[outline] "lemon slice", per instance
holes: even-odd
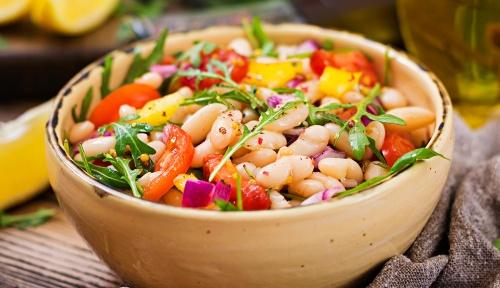
[[[35,0],[31,12],[31,17],[33,22],[38,25],[49,30],[63,34],[70,35],[78,35],[89,31],[101,25],[112,13],[120,0]]]
[[[0,0],[0,25],[12,22],[21,18],[27,14],[30,8],[31,0]]]
[[[44,137],[45,125],[52,107],[52,101],[49,101],[26,112],[13,121],[2,123],[0,121],[0,181],[1,185],[0,194],[0,211],[25,201],[44,189],[48,184],[48,179],[46,163]]]

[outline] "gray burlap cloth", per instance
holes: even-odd
[[[406,254],[392,257],[386,264],[368,287],[500,287],[500,252],[491,242],[500,236],[500,119],[491,122],[479,130],[471,132],[459,117],[455,117],[456,141],[451,171],[441,199],[426,226]]]

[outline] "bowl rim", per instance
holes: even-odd
[[[87,78],[92,70],[102,65],[105,57],[116,51],[122,51],[130,54],[137,45],[149,43],[155,39],[147,39],[134,42],[110,52],[87,65],[65,84],[56,96],[53,110],[46,125],[45,131],[48,147],[45,149],[51,149],[64,168],[68,169],[80,179],[92,187],[100,198],[112,196],[123,204],[139,209],[147,209],[151,212],[177,217],[204,220],[227,221],[251,221],[267,219],[282,219],[282,217],[301,217],[306,213],[312,213],[332,209],[341,206],[354,204],[361,201],[366,201],[381,193],[389,193],[391,189],[383,189],[388,183],[392,183],[394,178],[404,175],[415,169],[414,167],[422,163],[417,163],[391,177],[377,185],[350,196],[342,198],[337,198],[315,205],[299,206],[287,209],[264,210],[254,211],[240,211],[236,213],[215,211],[182,207],[177,207],[155,202],[140,199],[108,186],[98,181],[84,172],[73,162],[59,143],[55,128],[58,124],[59,111],[63,104],[64,96],[70,93],[72,87]],[[325,38],[331,38],[333,33],[337,37],[342,37],[351,42],[360,41],[376,50],[386,49],[393,59],[398,59],[401,64],[420,71],[432,82],[441,100],[440,104],[443,114],[441,119],[436,119],[434,131],[429,141],[425,147],[430,148],[442,137],[444,128],[452,129],[452,111],[451,100],[444,86],[438,78],[421,62],[405,52],[383,44],[356,33],[333,29],[329,29],[307,24],[289,23],[282,24],[268,24],[264,26],[276,29],[296,28],[309,29],[326,32]],[[193,33],[205,33],[212,30],[241,28],[237,26],[212,26],[207,28],[171,34],[182,38]]]

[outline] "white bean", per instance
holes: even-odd
[[[363,100],[364,98],[364,96],[360,93],[353,91],[349,91],[341,96],[341,101],[344,103],[350,104],[353,103],[357,103]]]
[[[317,125],[313,125],[305,129],[305,131],[301,134],[297,140],[292,143],[289,147],[293,152],[293,154],[298,155],[311,156],[321,152],[325,149],[328,144],[330,136],[328,129],[322,126]]]
[[[433,123],[435,119],[435,116],[433,112],[425,108],[413,106],[404,107],[392,109],[386,112],[387,113],[398,117],[402,119],[406,122],[406,125],[385,124],[385,128],[390,131],[398,131],[407,132],[426,127],[428,125]]]
[[[326,175],[320,172],[313,172],[311,176],[308,179],[318,180],[319,181],[328,189],[343,186],[338,180],[332,177]]]
[[[347,160],[348,159],[336,158],[324,158],[318,163],[318,167],[320,171],[324,174],[334,178],[337,179],[341,179],[346,178],[349,164]]]
[[[276,191],[271,191],[271,194],[270,192],[269,197],[271,201],[271,209],[279,209],[288,208],[292,207],[288,201],[287,201],[283,195]]]
[[[320,91],[319,86],[319,81],[317,80],[309,80],[311,81],[306,81],[297,85],[296,89],[297,89],[303,92],[305,97],[309,100],[310,103],[314,103],[323,97],[324,97],[324,94]]]
[[[193,159],[191,163],[191,167],[194,168],[199,168],[203,166],[204,160],[205,157],[210,154],[217,153],[222,153],[222,150],[215,149],[212,145],[209,139],[206,139],[206,140],[197,146],[195,148]]]
[[[314,169],[314,165],[312,159],[308,157],[297,155],[290,156],[284,156],[277,161],[286,161],[290,162],[292,171],[291,169],[292,182],[298,181],[306,178],[310,176]]]
[[[355,187],[359,184],[356,180],[352,179],[344,179],[346,178],[340,180],[340,181],[345,188],[351,188]]]
[[[173,123],[182,123],[186,121],[187,116],[193,113],[194,113],[202,107],[199,105],[194,104],[192,105],[182,106],[178,107],[178,108],[169,120]],[[188,87],[182,87],[175,92],[179,94],[185,98],[191,98],[193,95],[193,91]]]
[[[371,138],[374,139],[375,143],[375,147],[379,150],[380,150],[383,144],[385,137],[385,129],[383,124],[377,121],[371,121],[366,127],[366,135]]]
[[[82,148],[84,149],[86,156],[90,157],[93,156],[97,156],[98,154],[105,153],[109,152],[110,149],[114,148],[116,141],[114,136],[101,136],[103,137],[99,137],[87,140],[82,143]]]
[[[240,124],[242,117],[241,111],[237,110],[231,110],[224,112],[217,117],[212,126],[208,136],[212,144],[215,149],[224,149],[234,141],[236,137],[241,136],[240,129]]]
[[[258,167],[262,167],[276,161],[277,155],[275,151],[271,149],[263,148],[264,149],[260,149],[252,151],[238,158],[233,159],[233,163],[237,164],[245,162],[249,162],[254,164],[254,165]]]
[[[288,191],[293,194],[298,195],[304,197],[308,197],[318,192],[324,191],[325,190],[325,186],[320,181],[311,179],[306,179],[291,183],[288,187]]]
[[[256,180],[258,184],[266,188],[272,188],[280,190],[282,186],[288,183],[290,179],[291,168],[291,164],[288,162],[279,160],[275,162],[265,166],[258,172],[256,176]]]
[[[309,114],[308,110],[306,106],[301,104],[297,107],[288,111],[280,118],[265,126],[265,129],[270,131],[281,132],[295,127],[299,125],[306,120]]]
[[[334,97],[325,97],[321,99],[321,107],[331,104],[341,104],[340,100]],[[333,113],[335,113],[334,114],[340,111],[343,108],[339,108],[337,109],[333,109],[328,112]]]
[[[244,180],[249,180],[254,178],[258,171],[258,169],[253,163],[247,162],[243,162],[235,166],[238,172]]]
[[[159,131],[153,131],[152,133],[151,131],[150,137],[152,141],[156,140],[161,141],[163,141],[164,137],[164,133]]]
[[[363,172],[359,164],[355,161],[349,158],[345,159],[348,161],[348,166],[346,176],[347,179],[353,179],[360,183],[363,181]]]
[[[380,165],[381,163],[377,161],[373,161],[375,162],[370,162],[366,167],[366,169],[364,173],[364,179],[367,180],[371,179],[375,177],[386,175],[388,172],[389,171]]]
[[[232,49],[232,50],[241,55],[244,56],[248,57],[252,55],[253,51],[251,46],[248,40],[244,38],[235,38],[228,44],[228,48]]]
[[[148,143],[149,147],[150,146],[156,151],[154,155],[151,155],[151,160],[152,158],[153,162],[157,162],[162,155],[165,150],[166,146],[162,141],[155,140]]]
[[[148,134],[144,133],[138,133],[137,136],[138,139],[145,143],[149,142],[149,138]]]
[[[69,135],[69,141],[73,144],[79,143],[80,142],[90,137],[94,131],[95,127],[95,125],[91,122],[87,120],[79,123],[77,123],[71,127]]]
[[[246,123],[250,121],[257,120],[258,120],[259,116],[256,112],[256,111],[249,107],[245,108],[242,113],[244,114],[243,115],[242,123]]]
[[[256,150],[264,148],[267,148],[275,150],[287,145],[286,137],[282,134],[277,132],[269,131],[264,130],[257,135],[251,138],[246,142],[244,147],[250,150]]]
[[[428,128],[426,127],[422,128],[421,128],[411,131],[410,134],[411,140],[415,147],[420,147],[425,146],[427,142],[428,142],[430,137]]]
[[[162,172],[163,171],[158,171],[156,172],[148,172],[144,174],[141,178],[139,178],[137,182],[138,182],[141,187],[145,187],[154,179],[159,176]]]
[[[140,77],[138,78],[134,81],[135,83],[144,84],[149,86],[155,89],[157,89],[161,86],[163,82],[163,78],[162,77],[159,73],[155,72],[147,72]]]
[[[184,123],[181,128],[188,133],[191,137],[193,144],[197,144],[204,140],[210,131],[215,121],[220,114],[228,108],[224,104],[214,103],[203,107],[197,111],[188,119]]]
[[[384,87],[381,91],[379,98],[384,108],[388,110],[396,108],[404,107],[408,105],[408,102],[406,98],[402,95],[400,91],[394,88],[388,87]]]
[[[119,117],[122,118],[131,115],[136,114],[136,108],[132,106],[125,104],[124,104],[120,106],[119,111]]]

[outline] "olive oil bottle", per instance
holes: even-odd
[[[491,117],[500,117],[500,0],[398,0],[397,5],[399,19],[404,40],[407,48],[434,72],[443,81],[451,96],[455,107],[472,127],[476,127],[487,121]]]

